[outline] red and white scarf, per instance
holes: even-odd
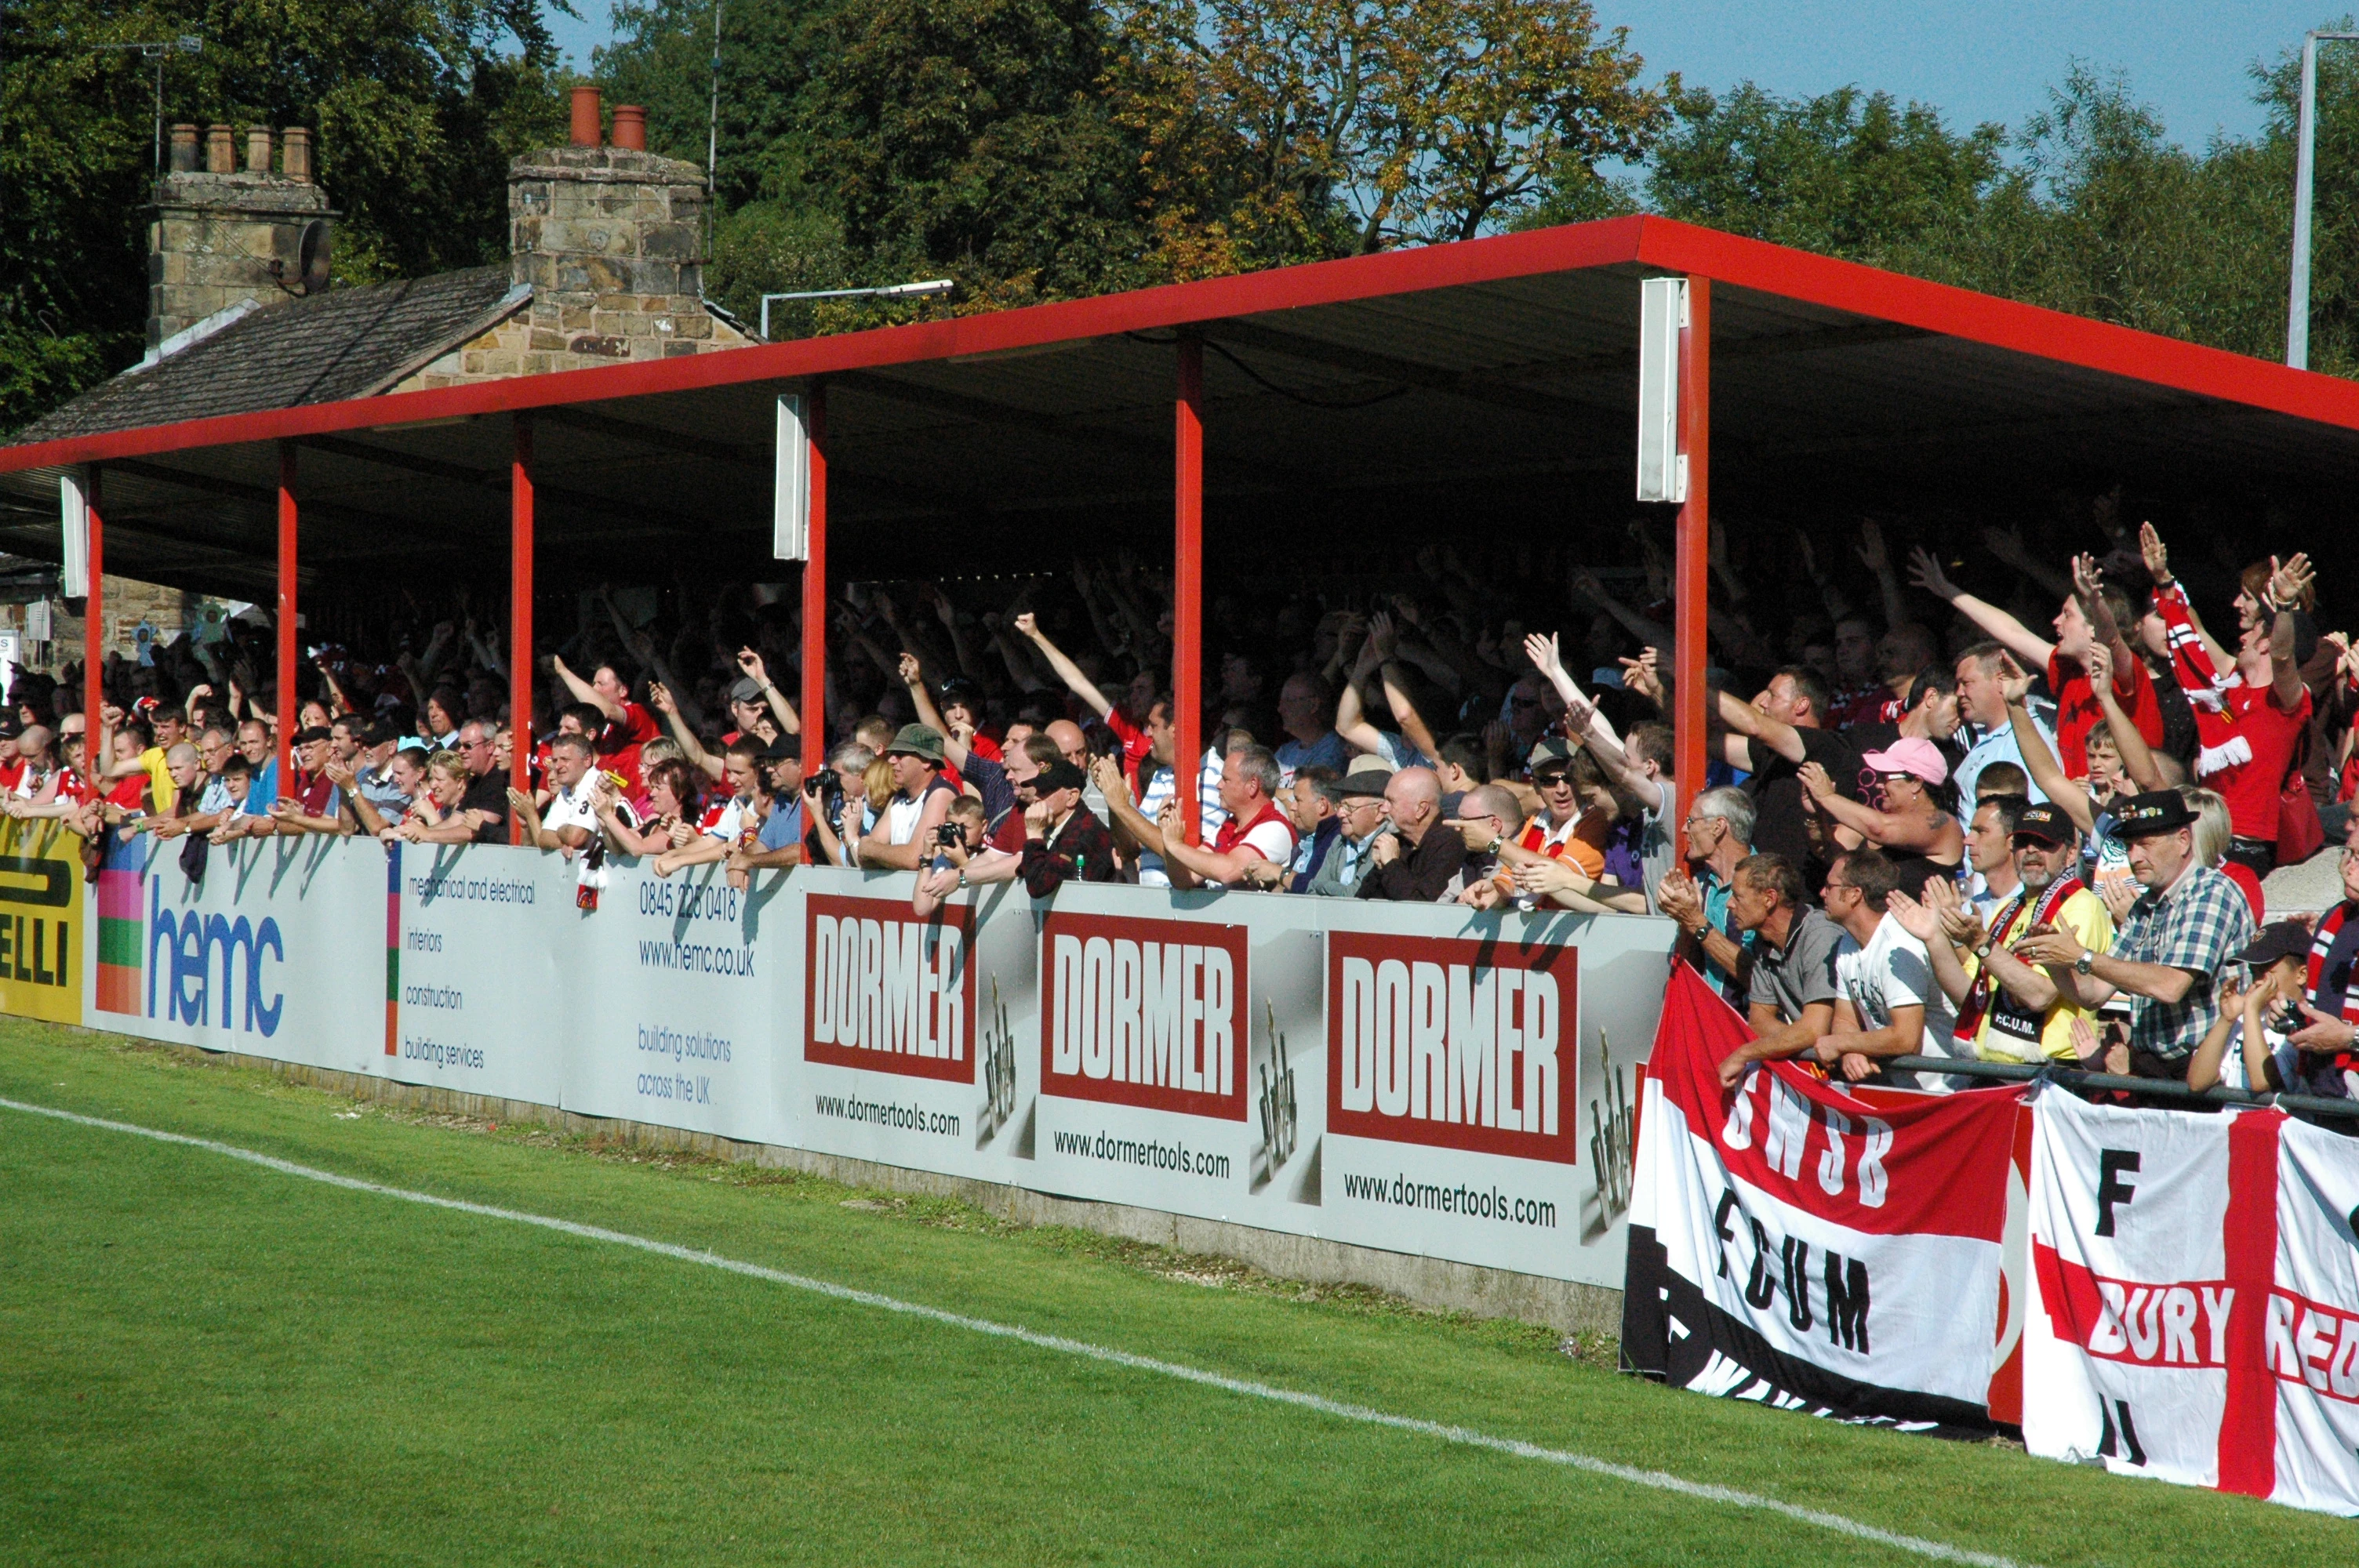
[[[2045,1012],[2026,1008],[1996,983],[1988,959],[1983,960],[1958,1011],[1952,1037],[1969,1046],[1976,1041],[1986,1015],[1993,1032],[2036,1046],[2040,1039]],[[2052,924],[2065,903],[2085,886],[2077,876],[2059,876],[2027,910],[2027,889],[2021,890],[1999,910],[1987,933],[1994,946],[2006,946],[2035,926]]]

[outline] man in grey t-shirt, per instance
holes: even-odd
[[[1738,930],[1755,932],[1748,1017],[1757,1037],[1732,1053],[1720,1065],[1723,1084],[1734,1087],[1754,1061],[1793,1055],[1809,1049],[1832,1029],[1835,1005],[1843,994],[1834,962],[1844,933],[1819,909],[1807,904],[1800,874],[1788,859],[1774,853],[1757,853],[1736,864],[1732,880],[1729,913]]]

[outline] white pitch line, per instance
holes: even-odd
[[[1448,1443],[1540,1461],[1656,1490],[1778,1516],[1932,1560],[1986,1568],[2028,1568],[2009,1558],[1884,1530],[1849,1518],[1756,1494],[1415,1417],[1402,1415],[949,1311],[603,1227],[364,1181],[212,1141],[0,1098],[0,1108],[208,1151],[304,1180],[451,1211],[516,1223],[744,1275],[811,1293],[1041,1348],[1304,1409],[1334,1418],[1433,1437]]]

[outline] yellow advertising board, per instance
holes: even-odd
[[[77,1024],[82,1022],[82,969],[88,959],[83,889],[82,838],[54,820],[0,820],[0,1013]]]

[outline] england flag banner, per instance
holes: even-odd
[[[2004,1359],[2002,1263],[2018,1095],[2014,1089],[1863,1098],[1787,1062],[1752,1065],[1734,1089],[1722,1087],[1718,1065],[1753,1033],[1685,964],[1675,967],[1643,1085],[1636,1178],[1631,1208],[1622,1354],[1631,1368],[1679,1387],[1832,1417],[1939,1431],[1984,1430],[1991,1422],[1993,1375]]]
[[[2089,1104],[2061,1091],[2041,1090],[2035,1101],[2031,1245],[2033,1297],[2025,1335],[2025,1440],[2031,1453],[2348,1515],[2359,1508],[2359,1144],[2267,1109],[2210,1114]]]

